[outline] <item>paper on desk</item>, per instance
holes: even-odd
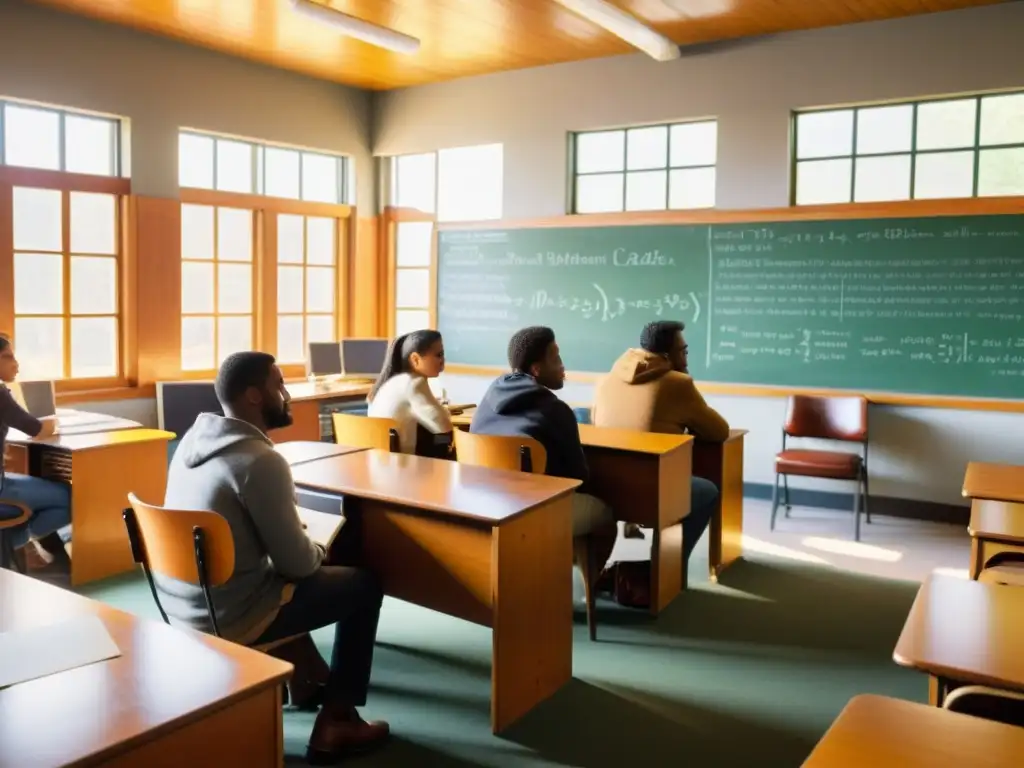
[[[0,689],[14,685],[120,656],[121,652],[114,642],[102,621],[97,616],[87,615],[58,623],[30,629],[0,633]]]

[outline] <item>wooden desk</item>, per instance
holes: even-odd
[[[968,530],[972,538],[971,549],[970,578],[977,579],[987,562],[997,555],[1005,553],[1017,553],[1024,556],[1024,504],[982,499],[975,499],[972,503],[970,520]]]
[[[561,688],[572,676],[572,570],[571,495],[578,481],[464,465],[449,461],[371,450],[305,463],[292,468],[294,480],[300,487],[343,496],[346,525],[361,542],[361,562],[380,577],[387,595],[489,627],[493,634],[491,720],[493,732],[498,733]]]
[[[0,632],[23,630],[88,614],[99,615],[122,653],[119,657],[0,690],[0,768],[47,768],[70,765],[103,766],[107,768],[178,768],[190,765],[243,765],[261,768],[283,765],[281,684],[291,676],[291,665],[256,651],[209,636],[142,619],[59,588],[0,569]]]
[[[590,486],[595,494],[611,505],[618,519],[652,529],[651,570],[651,614],[658,615],[679,593],[686,584],[681,520],[689,512],[693,439],[689,436],[663,434],[579,425],[580,434],[590,471]]]
[[[962,489],[963,496],[974,499],[986,499],[1024,503],[1024,466],[1020,466],[979,462],[968,462]]]
[[[712,443],[698,440],[693,443],[693,475],[713,482],[719,489],[718,506],[709,526],[709,568],[711,581],[716,582],[722,571],[742,556],[744,457],[744,438],[749,430],[731,429],[729,438],[724,443]]]
[[[1019,765],[1024,751],[1024,729],[906,701],[873,695],[858,695],[849,702],[803,764],[803,768],[968,768],[1013,768]]]
[[[940,706],[947,692],[957,684],[974,684],[1024,692],[1024,656],[1021,652],[1021,639],[1024,635],[1024,589],[1009,586],[993,585],[947,576],[931,575],[919,590],[892,656],[897,663],[929,674],[929,701]]]
[[[167,482],[167,442],[175,437],[171,432],[146,429],[130,429],[113,432],[72,435],[58,435],[45,441],[33,441],[21,436],[12,440],[12,454],[21,451],[10,469],[19,464],[30,474],[71,484],[73,533],[71,581],[74,586],[135,569],[122,517],[129,491],[151,503],[162,504]]]
[[[289,441],[275,444],[275,450],[285,458],[289,465],[293,466],[311,461],[343,455],[358,451],[367,450],[364,448],[340,445],[333,443],[327,443],[319,441]]]
[[[320,441],[320,408],[326,402],[364,400],[372,385],[364,383],[345,383],[344,381],[315,384],[306,381],[286,384],[286,388],[291,398],[292,426],[270,432],[273,442],[306,441]]]

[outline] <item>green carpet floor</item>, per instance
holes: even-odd
[[[599,642],[589,642],[582,611],[575,616],[574,679],[558,694],[497,738],[489,731],[489,630],[394,600],[384,601],[368,716],[389,719],[396,738],[380,752],[345,763],[354,766],[522,766],[752,768],[797,768],[851,696],[867,692],[926,702],[926,677],[897,667],[890,656],[918,586],[758,555],[733,565],[717,586],[706,581],[706,562],[695,557],[690,570],[690,586],[657,621],[609,602],[599,603]],[[134,576],[91,585],[84,593],[131,612],[159,619],[144,581]],[[300,766],[313,715],[285,712],[287,766]],[[327,656],[332,633],[318,631],[316,641]]]

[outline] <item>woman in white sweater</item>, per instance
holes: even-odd
[[[381,374],[368,395],[368,416],[394,419],[398,424],[400,448],[403,453],[416,453],[418,426],[435,435],[452,432],[453,426],[449,412],[432,393],[427,380],[439,376],[444,368],[444,348],[441,334],[433,330],[420,330],[396,337],[389,347]]]

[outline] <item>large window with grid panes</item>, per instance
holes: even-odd
[[[503,205],[503,147],[500,143],[443,149],[436,152],[397,156],[390,159],[390,205],[401,211],[400,218],[388,224],[393,254],[393,281],[391,293],[392,326],[395,336],[431,325],[433,298],[433,274],[432,241],[434,222],[496,220],[501,218]]]
[[[1024,195],[1024,92],[989,94],[799,112],[794,116],[794,155],[793,198],[796,205]]]
[[[121,201],[130,190],[129,181],[121,177],[121,119],[17,101],[0,100],[0,200],[10,221],[10,241],[0,243],[0,280],[12,288],[11,304],[0,309],[1,330],[13,333],[23,379],[104,381],[122,378],[123,327]]]
[[[179,179],[185,201],[197,196],[191,190],[204,190],[203,204],[184,202],[182,208],[182,370],[210,371],[233,352],[256,347],[259,335],[282,364],[302,364],[308,343],[338,339],[340,281],[339,252],[344,236],[341,210],[353,196],[351,161],[347,156],[183,130],[179,136]],[[263,318],[256,311],[259,274],[274,294],[262,302]],[[260,335],[261,324],[274,326]]]
[[[574,133],[571,138],[571,212],[577,214],[712,208],[716,204],[717,120],[696,121]]]

